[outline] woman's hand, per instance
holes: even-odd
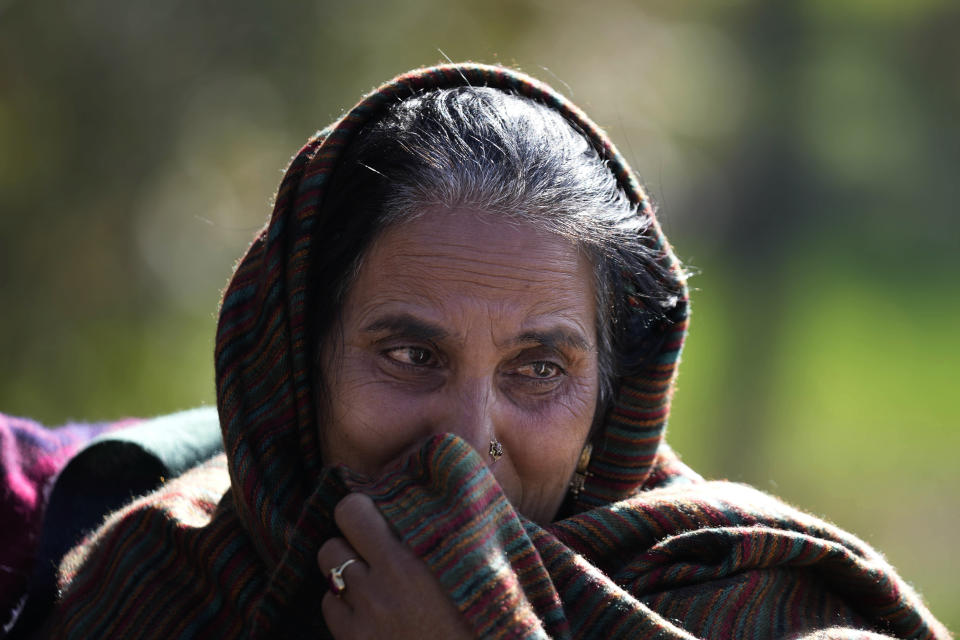
[[[470,630],[448,595],[442,590],[428,567],[396,538],[370,498],[364,494],[353,493],[344,498],[335,508],[334,518],[345,538],[333,538],[325,542],[319,550],[317,559],[320,570],[326,575],[352,557],[357,560],[344,569],[342,576],[346,586],[338,596],[329,590],[322,599],[322,612],[328,628],[337,640],[376,638],[471,638]]]

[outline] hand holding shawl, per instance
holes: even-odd
[[[480,638],[594,637],[599,638],[784,637],[833,628],[826,637],[865,637],[858,627],[901,637],[948,637],[947,633],[879,555],[856,538],[748,487],[727,483],[705,483],[641,493],[634,498],[575,516],[544,529],[518,515],[506,500],[481,458],[457,436],[441,436],[428,441],[418,454],[381,479],[371,483],[344,475],[348,487],[369,494],[405,543],[426,562]]]
[[[951,637],[878,554],[852,536],[748,487],[718,482],[647,491],[625,501],[586,512],[543,528],[516,514],[477,452],[455,435],[437,436],[380,479],[366,480],[341,469],[327,474],[306,506],[281,564],[268,573],[231,505],[230,493],[215,507],[206,488],[226,489],[223,461],[199,468],[115,515],[99,533],[69,556],[61,570],[65,595],[54,626],[54,637],[186,638],[191,637],[329,637],[316,608],[322,594],[322,576],[312,568],[319,545],[333,534],[332,508],[350,489],[368,494],[401,540],[428,566],[478,638],[667,638],[794,637],[816,632],[827,638],[875,637],[940,638]]]
[[[455,640],[469,640],[473,635],[460,614],[427,566],[397,538],[371,499],[362,493],[351,493],[339,502],[334,512],[335,521],[343,536],[330,538],[322,545],[317,555],[317,566],[328,575],[330,590],[322,597],[321,608],[324,621],[333,636],[340,640],[359,638],[388,638],[416,640],[433,637]]]

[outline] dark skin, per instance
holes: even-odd
[[[339,640],[386,638],[472,638],[472,634],[451,600],[442,590],[427,566],[396,538],[370,498],[366,495],[354,493],[344,498],[335,508],[335,520],[345,538],[331,538],[321,547],[317,557],[318,567],[336,567],[347,558],[364,558],[349,565],[342,574],[348,587],[339,597],[328,591],[322,599],[322,614],[333,636]]]
[[[323,436],[326,464],[340,464],[374,479],[432,435],[453,432],[480,453],[507,499],[520,514],[543,525],[554,520],[591,425],[599,391],[592,265],[571,242],[528,225],[516,224],[477,210],[429,210],[413,221],[387,231],[371,248],[343,306],[340,349],[323,364],[329,382],[332,418]],[[334,516],[343,536],[326,541],[318,552],[318,567],[325,574],[352,558],[356,560],[342,572],[346,588],[340,595],[325,594],[321,609],[331,633],[339,640],[358,638],[470,638],[472,633],[427,566],[398,540],[369,497],[352,493],[337,505]],[[503,456],[494,461],[486,453],[491,440],[502,442]]]

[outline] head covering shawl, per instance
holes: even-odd
[[[684,293],[661,328],[667,335],[659,352],[638,375],[624,380],[595,449],[580,500],[587,505],[607,504],[634,494],[647,479],[663,435],[669,409],[670,391],[687,325],[687,296],[680,266],[654,218],[651,203],[617,149],[582,111],[545,84],[518,72],[495,66],[460,64],[412,71],[380,87],[328,128],[318,133],[295,157],[279,189],[270,223],[258,236],[238,266],[223,298],[216,344],[218,403],[233,487],[243,520],[265,558],[276,562],[287,544],[286,533],[299,516],[305,499],[313,492],[322,463],[311,383],[312,339],[309,323],[311,258],[328,242],[330,221],[320,216],[325,184],[343,151],[360,128],[379,117],[389,104],[428,90],[470,85],[496,88],[524,95],[557,111],[584,132],[633,202],[651,219],[648,241]]]
[[[323,578],[315,565],[316,550],[334,532],[330,510],[347,490],[369,494],[400,539],[429,566],[479,638],[796,637],[815,631],[822,637],[949,637],[913,592],[873,550],[850,535],[749,488],[727,483],[705,483],[673,456],[663,440],[677,364],[687,326],[688,302],[681,268],[653,215],[651,204],[620,154],[597,126],[565,98],[533,78],[508,68],[467,63],[426,68],[404,74],[374,90],[332,125],[313,136],[291,162],[277,194],[273,214],[238,265],[223,298],[216,340],[216,396],[226,454],[120,511],[61,565],[62,602],[52,626],[54,637],[324,637],[328,634],[318,613]],[[638,209],[652,220],[644,237],[680,296],[657,329],[659,349],[636,374],[623,379],[596,442],[576,515],[543,529],[514,512],[480,457],[455,435],[436,436],[384,478],[367,479],[323,467],[312,383],[311,264],[334,239],[336,222],[321,216],[325,185],[343,152],[361,128],[378,118],[389,104],[421,92],[466,85],[485,86],[525,96],[561,114],[586,135]],[[437,487],[471,487],[454,499]],[[467,530],[474,545],[457,546]]]

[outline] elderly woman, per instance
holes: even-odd
[[[680,462],[662,440],[688,312],[684,275],[654,218],[650,204],[617,150],[582,112],[546,86],[511,69],[463,64],[414,71],[382,86],[299,151],[280,186],[272,218],[242,259],[223,298],[216,347],[218,410],[226,452],[111,516],[100,530],[69,555],[61,567],[62,596],[48,630],[53,637],[616,638],[949,637],[945,630],[878,554],[852,536],[745,486],[704,481]]]

